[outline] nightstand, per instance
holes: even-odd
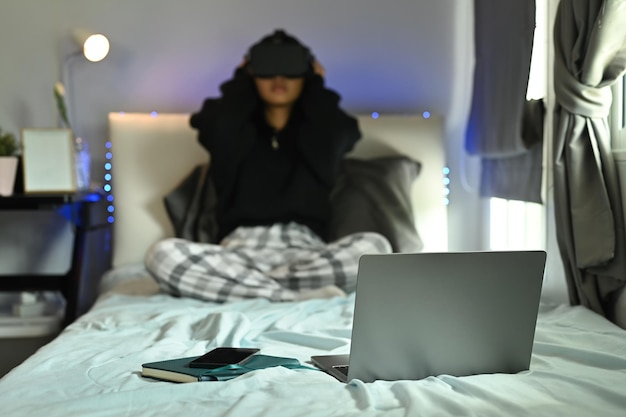
[[[10,265],[13,259],[4,259],[2,264],[9,265],[4,271],[0,271],[0,291],[60,291],[65,298],[66,306],[64,324],[69,324],[89,309],[97,296],[98,286],[103,273],[111,267],[111,225],[107,220],[108,214],[106,197],[99,193],[78,193],[57,195],[39,195],[23,194],[0,198],[0,215],[4,222],[10,222],[7,227],[0,228],[0,246],[4,246],[4,253],[14,252],[15,258],[26,257],[16,266]],[[48,253],[49,258],[64,258],[55,254],[59,246],[54,240],[59,236],[64,236],[60,239],[68,246],[68,260],[52,272],[42,270],[39,264],[44,256],[26,254],[28,250],[35,246]],[[25,264],[25,270],[19,270],[20,264]],[[45,227],[37,226],[41,222]]]

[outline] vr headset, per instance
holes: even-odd
[[[292,78],[304,76],[311,71],[312,57],[309,49],[297,43],[269,42],[262,42],[255,45],[250,49],[249,56],[249,65],[252,75],[256,77],[268,78],[278,76],[283,76]]]

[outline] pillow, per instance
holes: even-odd
[[[329,240],[334,240],[353,233],[366,231],[377,232],[385,236],[390,242],[394,252],[417,252],[422,250],[423,243],[416,229],[411,200],[411,192],[412,186],[420,171],[421,164],[405,156],[391,156],[364,160],[348,158],[342,161],[339,176],[331,197],[331,220],[329,226]]]
[[[328,240],[332,241],[353,233],[368,231],[379,233],[388,238],[394,252],[418,252],[424,247],[416,229],[411,200],[411,188],[420,171],[421,166],[418,162],[403,156],[392,156],[364,160],[354,159],[344,159],[341,164],[337,182],[331,194],[331,218],[329,224]],[[214,215],[215,209],[215,190],[208,171],[208,164],[203,164],[195,167],[175,189],[165,196],[164,201],[168,215],[174,227],[175,236],[198,242],[216,242],[217,226]]]
[[[216,201],[214,185],[208,172],[208,164],[200,164],[195,167],[182,181],[178,186],[163,198],[166,211],[174,229],[174,236],[196,242],[209,243],[215,243],[217,239],[217,223],[215,219],[215,211]]]

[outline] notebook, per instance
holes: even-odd
[[[505,252],[470,252],[364,255],[360,258],[357,282],[350,354],[315,356],[311,358],[312,363],[344,382],[355,379],[367,382],[378,380],[415,380],[445,374],[457,376],[491,373],[516,373],[529,369],[546,257],[545,251],[509,251]]]

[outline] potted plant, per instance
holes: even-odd
[[[8,196],[12,195],[17,171],[18,161],[17,153],[19,149],[19,146],[15,136],[11,133],[8,132],[4,133],[0,128],[0,196]]]

